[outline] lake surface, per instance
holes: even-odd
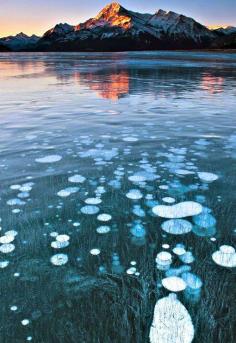
[[[135,52],[131,53],[9,53],[0,54],[0,288],[1,301],[0,322],[0,343],[18,343],[30,341],[40,343],[148,343],[156,303],[173,291],[191,318],[195,343],[235,343],[235,275],[236,197],[236,54],[188,52]],[[179,319],[175,313],[171,322],[160,329],[153,343],[187,343],[192,341],[191,333],[170,335],[174,321]],[[195,202],[180,211],[170,206],[187,201]]]

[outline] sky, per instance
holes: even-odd
[[[0,0],[0,37],[23,32],[27,34],[34,34],[41,35],[50,28],[61,22],[66,22],[74,25],[84,21],[91,17],[93,17],[106,5],[112,1],[106,0],[17,0]],[[152,0],[122,0],[118,2],[124,7],[131,10],[145,13],[154,13],[160,8],[164,10],[170,10],[192,17],[196,20],[205,25],[217,26],[218,25],[231,25],[236,26],[236,0]]]

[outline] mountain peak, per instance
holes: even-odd
[[[125,9],[117,2],[113,2],[109,4],[102,9],[95,18],[98,19],[111,17],[116,15],[120,13],[120,12]]]

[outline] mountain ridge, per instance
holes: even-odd
[[[96,16],[76,25],[72,25],[65,23],[60,23],[45,32],[42,37],[24,35],[23,33],[13,36],[7,37],[0,39],[0,44],[13,50],[32,51],[112,51],[145,50],[180,49],[204,49],[213,47],[217,47],[224,44],[224,39],[227,35],[227,41],[231,42],[231,37],[236,32],[235,28],[211,30],[205,26],[199,23],[192,18],[171,11],[167,11],[160,9],[153,14],[145,13],[140,13],[128,10],[117,2],[113,2],[104,7]]]

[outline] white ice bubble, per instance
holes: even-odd
[[[13,206],[17,205],[22,206],[26,204],[25,201],[23,201],[17,198],[13,198],[15,199],[11,199],[7,201],[7,203],[9,206]]]
[[[231,268],[236,267],[236,253],[234,247],[227,245],[222,245],[219,250],[213,253],[212,256],[213,261],[217,264],[221,266]]]
[[[59,242],[63,242],[71,240],[69,239],[71,238],[67,235],[65,234],[61,234],[56,236],[56,240]]]
[[[219,178],[216,174],[207,172],[198,172],[198,174],[197,172],[198,176],[202,181],[207,182],[212,182],[218,179]]]
[[[164,231],[168,233],[178,235],[185,234],[191,231],[192,229],[192,225],[189,221],[181,219],[170,219],[170,220],[163,222],[161,226]]]
[[[29,324],[31,322],[27,319],[23,319],[21,322],[23,326],[25,326]]]
[[[103,214],[99,214],[97,217],[98,220],[101,221],[106,222],[111,220],[112,218],[112,216],[108,214],[104,213]]]
[[[15,245],[10,243],[6,243],[8,244],[2,244],[0,247],[0,252],[5,253],[5,254],[13,252],[15,249]]]
[[[97,205],[101,203],[103,201],[99,198],[87,198],[85,201],[86,204],[91,205]]]
[[[98,213],[99,212],[99,208],[97,206],[93,205],[88,205],[83,207],[79,210],[84,214],[93,215]]]
[[[123,141],[128,142],[134,142],[138,141],[138,138],[133,136],[127,136],[123,138]]]
[[[36,162],[41,163],[54,163],[60,161],[62,158],[62,156],[58,155],[46,155],[48,156],[43,156],[45,157],[35,159]]]
[[[100,249],[96,248],[94,248],[90,250],[90,254],[94,256],[96,256],[100,254],[101,253]]]
[[[186,253],[185,247],[181,244],[180,246],[179,244],[177,245],[173,248],[173,252],[178,256],[180,256]]]
[[[15,236],[11,235],[4,235],[6,236],[1,236],[0,239],[0,243],[2,244],[11,243],[13,240],[14,242]]]
[[[155,306],[153,320],[150,331],[150,343],[192,343],[194,336],[194,329],[192,321],[190,316],[187,310],[177,298],[174,293],[168,296],[158,300]]]
[[[77,175],[74,175],[68,178],[69,183],[70,182],[77,183],[83,183],[86,179],[86,178],[80,175],[76,174]]]
[[[137,271],[138,270],[134,267],[130,267],[130,268],[126,270],[126,272],[128,275],[132,275],[136,273]]]
[[[68,261],[68,256],[65,254],[56,254],[52,256],[50,260],[53,265],[58,266],[65,265]]]
[[[165,267],[169,267],[171,265],[172,261],[172,256],[169,252],[163,251],[161,251],[161,252],[157,254],[156,258],[155,262],[156,260],[157,267],[161,267],[161,269],[168,269]]]
[[[60,197],[67,197],[71,195],[71,192],[67,190],[61,190],[56,194]]]
[[[164,197],[163,199],[162,197],[162,201],[170,204],[175,202],[175,199],[171,197]]]
[[[163,287],[170,291],[174,292],[178,292],[182,291],[186,288],[186,284],[184,280],[182,278],[175,276],[172,276],[162,279],[162,283]]]
[[[126,192],[126,197],[132,200],[138,200],[142,198],[143,196],[143,195],[140,190],[136,189],[131,189],[127,194]]]
[[[176,174],[181,175],[188,175],[195,174],[195,172],[189,170],[183,169],[176,169],[175,172]]]
[[[51,247],[55,249],[62,249],[68,246],[69,246],[69,241],[64,241],[62,242],[58,241],[54,241],[51,243]]]
[[[153,213],[158,216],[164,218],[174,219],[175,218],[181,218],[198,215],[201,213],[203,209],[202,205],[196,202],[190,201],[186,201],[171,206],[163,205],[158,205],[152,208]]]
[[[6,268],[9,264],[9,261],[5,261],[7,260],[3,261],[0,261],[0,268],[2,269]]]
[[[96,230],[97,233],[102,234],[106,234],[110,232],[111,230],[112,229],[108,226],[99,226]]]
[[[137,172],[137,174],[132,175],[127,178],[132,182],[138,183],[140,182],[144,182],[146,179],[147,178],[143,175],[141,174],[140,176]]]

